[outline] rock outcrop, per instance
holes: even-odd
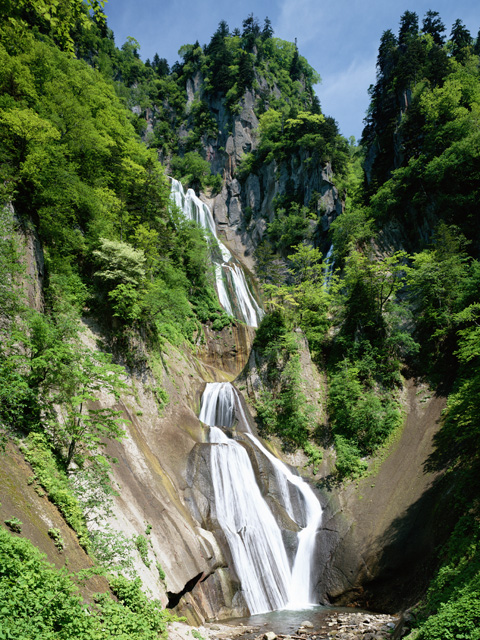
[[[334,486],[328,489],[328,479],[321,482],[325,504],[324,519],[319,533],[318,560],[323,570],[317,589],[329,603],[355,605],[392,612],[415,604],[427,585],[436,548],[443,540],[449,526],[448,515],[439,520],[437,511],[442,503],[441,475],[425,471],[425,464],[433,449],[433,439],[445,401],[422,386],[418,386],[411,379],[407,383],[405,403],[406,417],[401,435],[381,459],[373,462],[370,475],[338,491]]]

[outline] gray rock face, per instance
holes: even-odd
[[[429,574],[426,569],[445,533],[442,528],[448,529],[448,510],[444,509],[445,517],[440,523],[436,514],[441,502],[441,489],[438,475],[424,472],[423,465],[432,450],[432,443],[445,400],[438,397],[424,399],[422,389],[409,382],[405,401],[406,417],[403,432],[375,474],[339,491],[331,489],[324,493],[325,509],[317,553],[318,562],[323,568],[317,588],[329,602],[337,604],[355,603],[360,606],[369,606],[377,610],[396,611],[416,603],[427,584]]]
[[[307,151],[300,151],[279,166],[275,161],[264,165],[255,173],[251,173],[243,182],[238,179],[237,169],[244,156],[258,147],[258,119],[255,112],[259,96],[253,91],[247,90],[240,102],[239,112],[234,115],[227,111],[222,100],[203,93],[203,79],[199,71],[186,82],[187,109],[195,99],[201,98],[207,101],[211,113],[217,121],[218,135],[216,139],[204,137],[202,141],[204,156],[210,164],[213,173],[223,175],[224,188],[212,201],[205,193],[201,197],[212,208],[220,236],[225,243],[251,272],[254,268],[253,252],[263,238],[268,224],[274,218],[274,197],[288,195],[292,190],[301,195],[304,205],[311,205],[314,201],[318,214],[318,227],[321,236],[325,236],[331,222],[343,209],[342,199],[332,182],[332,171],[329,165],[322,167],[312,161]],[[179,131],[180,138],[188,136],[188,131],[184,128]],[[325,237],[319,237],[316,242],[325,245]],[[257,78],[261,88],[264,78]]]

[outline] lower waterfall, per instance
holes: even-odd
[[[230,383],[208,383],[204,392],[199,419],[210,427],[209,441],[213,445],[211,455],[211,468],[217,518],[227,540],[246,602],[252,614],[284,608],[300,608],[313,604],[311,568],[317,531],[321,521],[322,509],[311,488],[265,448],[251,432],[238,393]],[[286,512],[301,527],[293,567],[289,563],[280,528],[260,491],[246,448],[231,438],[227,437],[218,426],[231,427],[237,418],[246,435],[259,451],[268,458],[273,467]],[[295,516],[291,499],[291,491],[299,494],[302,514]]]

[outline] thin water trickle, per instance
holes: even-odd
[[[321,521],[322,509],[311,488],[285,465],[268,451],[250,431],[237,390],[229,383],[208,383],[204,391],[199,419],[210,426],[210,440],[212,444],[211,465],[217,519],[227,539],[248,607],[252,614],[284,608],[294,609],[308,607],[314,600],[311,571],[316,534]],[[218,425],[230,428],[235,423],[235,419],[239,419],[245,435],[260,452],[267,457],[273,467],[285,510],[300,527],[297,550],[292,568],[288,560],[280,529],[258,486],[246,449],[236,441],[228,437],[219,429]],[[296,493],[297,513],[293,509],[291,495]]]
[[[326,267],[324,273],[323,288],[328,292],[331,282],[335,261],[333,257],[333,252],[334,248],[332,243],[325,257],[325,263]]]
[[[233,316],[251,326],[257,327],[263,315],[263,311],[257,302],[249,287],[243,270],[240,265],[236,263],[231,253],[219,239],[216,232],[216,228],[212,213],[209,207],[201,201],[192,189],[188,189],[186,195],[181,183],[171,177],[171,200],[182,212],[187,219],[195,221],[198,225],[213,236],[215,242],[212,248],[211,257],[214,267],[216,286],[220,304],[228,314]]]

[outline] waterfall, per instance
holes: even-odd
[[[227,248],[218,238],[212,213],[209,207],[201,201],[192,189],[188,189],[186,195],[181,183],[171,177],[171,200],[182,212],[187,219],[192,220],[213,236],[218,247],[218,252],[212,246],[212,261],[214,266],[216,286],[220,304],[228,314],[233,316],[251,326],[256,327],[263,316],[263,312],[249,287],[243,270]]]
[[[309,485],[299,476],[292,473],[290,469],[274,456],[251,434],[246,434],[256,446],[270,461],[274,467],[279,486],[286,504],[286,509],[290,516],[295,520],[291,503],[290,494],[287,483],[297,488],[303,498],[305,508],[304,519],[304,526],[298,534],[298,546],[291,574],[290,596],[287,605],[291,608],[298,608],[303,605],[311,603],[313,599],[313,594],[311,570],[311,563],[315,545],[316,533],[321,523],[322,511],[320,504]]]
[[[212,449],[211,464],[217,519],[225,534],[248,607],[252,614],[283,608],[298,608],[309,606],[314,600],[311,576],[311,567],[317,529],[321,523],[322,510],[318,501],[310,487],[264,447],[251,432],[237,390],[229,383],[208,383],[204,392],[199,418],[210,427],[210,442],[215,445]],[[301,527],[293,568],[289,564],[280,529],[258,487],[250,460],[244,447],[224,434],[217,426],[231,427],[238,419],[251,443],[272,463],[285,509],[289,515]],[[297,491],[304,511],[295,517],[290,493]]]
[[[333,268],[335,263],[335,261],[332,257],[334,247],[332,243],[325,257],[325,262],[326,266],[324,272],[324,276],[323,287],[328,293],[333,272]]]
[[[246,449],[234,440],[229,438],[217,427],[210,427],[210,441],[212,445],[211,463],[217,519],[227,539],[236,571],[239,577],[246,602],[252,614],[283,608],[288,600],[288,592],[290,569],[280,530],[267,504],[261,495]]]

